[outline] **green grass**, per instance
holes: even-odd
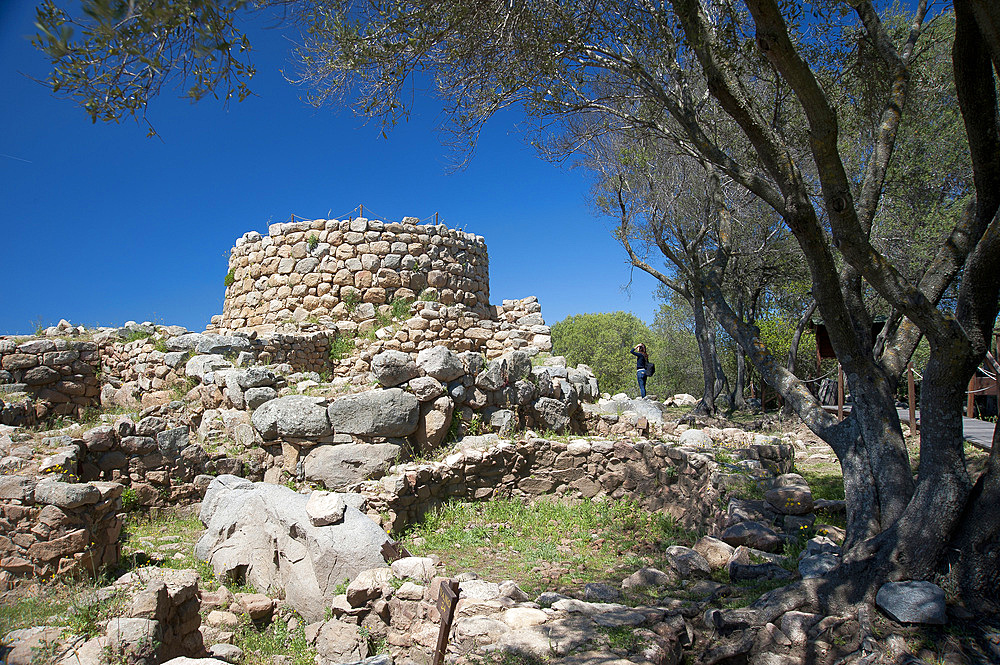
[[[414,301],[412,299],[404,298],[395,298],[391,301],[390,305],[392,309],[392,317],[395,319],[400,319],[409,318],[410,314],[410,309]]]
[[[129,601],[124,589],[101,601],[96,600],[96,590],[110,581],[102,576],[94,580],[90,579],[72,580],[43,586],[25,587],[6,594],[0,600],[0,637],[13,630],[43,625],[62,626],[68,634],[80,635],[89,638],[102,633],[101,624],[111,618],[123,615]]]
[[[667,516],[642,510],[635,501],[616,501],[586,502],[572,506],[545,500],[530,504],[514,499],[496,499],[477,503],[449,503],[409,530],[404,537],[409,551],[423,555],[437,554],[449,572],[473,571],[490,580],[514,579],[529,595],[556,588],[581,589],[588,582],[616,583],[642,566],[662,567],[667,565],[662,553],[669,545],[694,543],[695,535],[680,528]],[[425,539],[418,545],[413,543],[417,537]]]
[[[44,625],[60,625],[64,619],[70,605],[70,598],[54,589],[46,589],[44,595],[34,596],[23,596],[19,598],[4,597],[0,605],[0,637],[13,630]]]
[[[144,340],[153,337],[153,333],[148,331],[140,330],[134,330],[125,335],[124,340],[125,343],[129,343],[141,340]]]
[[[804,466],[798,471],[807,482],[812,493],[813,499],[841,500],[845,498],[842,474],[839,465],[828,465]]]
[[[168,512],[161,512],[156,514],[131,513],[126,517],[122,532],[122,557],[127,565],[147,565],[136,558],[138,551],[156,557],[156,551],[166,546],[180,545],[174,550],[163,553],[167,556],[150,559],[149,564],[172,569],[197,569],[202,581],[199,585],[203,590],[214,590],[218,588],[219,581],[208,564],[195,558],[192,549],[205,528],[195,515],[178,515]],[[175,554],[181,555],[175,558]]]
[[[627,626],[619,626],[621,627],[607,628],[604,629],[608,639],[608,646],[612,651],[629,653],[638,650],[643,644],[642,639],[635,634],[635,629]]]
[[[345,305],[349,313],[353,313],[358,304],[361,302],[361,297],[360,292],[355,289],[353,289],[342,295],[342,301]]]
[[[305,622],[300,620],[296,629],[290,632],[285,621],[277,620],[264,627],[258,627],[248,621],[241,623],[236,631],[234,643],[245,652],[240,665],[271,665],[275,656],[282,655],[290,657],[292,665],[313,665],[316,654],[315,646],[310,645],[304,634]]]

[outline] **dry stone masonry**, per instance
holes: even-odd
[[[46,578],[54,576],[91,574],[117,564],[120,552],[118,540],[122,525],[120,516],[122,484],[107,482],[81,483],[63,482],[52,477],[39,479],[25,475],[0,475],[0,578],[0,589],[13,577],[32,576]]]
[[[96,344],[89,341],[34,339],[0,338],[0,423],[7,425],[20,425],[31,424],[50,415],[76,415],[84,408],[98,405],[100,393],[100,358]],[[24,392],[34,398],[32,411],[13,402],[8,408],[3,401],[4,397]]]
[[[400,224],[358,218],[350,220],[320,220],[272,224],[266,237],[251,231],[240,238],[230,253],[230,273],[220,327],[236,329],[276,325],[290,319],[304,320],[310,316],[345,315],[358,304],[383,305],[397,299],[413,299],[427,288],[435,289],[442,305],[461,304],[475,311],[489,305],[489,277],[486,245],[483,237],[439,226],[417,226],[415,218],[404,218]]]

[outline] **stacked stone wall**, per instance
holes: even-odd
[[[197,502],[208,480],[196,485],[196,478],[206,471],[208,459],[205,449],[189,440],[189,429],[186,425],[171,426],[167,419],[159,416],[148,416],[135,423],[127,417],[121,417],[112,425],[104,425],[89,430],[75,444],[80,452],[75,460],[75,473],[84,481],[98,480],[117,481],[130,488],[130,499],[137,507]]]
[[[184,349],[187,345],[175,343],[176,337],[163,341],[150,338],[127,343],[109,340],[100,345],[100,358],[106,383],[118,388],[127,383],[135,383],[139,393],[165,390],[185,383],[187,361],[198,353],[194,348]],[[220,342],[227,356],[240,366],[286,364],[295,372],[324,372],[330,369],[330,340],[337,335],[336,330],[293,334],[279,333],[224,338]],[[216,352],[215,348],[206,352]]]
[[[30,339],[22,342],[16,338],[0,338],[0,394],[25,393],[32,397],[35,414],[29,415],[27,408],[14,406],[7,408],[0,400],[0,423],[12,425],[24,425],[51,414],[58,415],[78,414],[83,408],[98,405],[100,396],[100,356],[95,342],[58,339]]]
[[[399,531],[416,522],[426,513],[449,500],[485,500],[496,497],[521,497],[529,500],[550,495],[568,500],[582,500],[605,496],[614,499],[633,498],[648,510],[668,512],[687,528],[699,528],[713,518],[718,508],[719,491],[712,482],[717,465],[711,457],[693,448],[649,441],[576,439],[566,442],[532,437],[515,443],[502,441],[493,445],[466,447],[437,463],[412,463],[395,467],[380,480],[358,482],[352,489],[366,496],[369,514],[383,516],[385,528]]]
[[[114,588],[128,595],[130,601],[125,617],[113,619],[108,623],[108,649],[114,657],[113,661],[132,663],[164,663],[176,657],[198,658],[206,655],[201,631],[201,596],[198,586],[199,576],[196,570],[175,570],[145,566],[130,572],[115,581]],[[136,635],[149,638],[146,644],[133,642]]]
[[[122,485],[114,482],[67,483],[51,478],[38,479],[24,475],[7,475],[0,478],[0,579],[5,582],[12,577],[28,576],[49,577],[56,574],[95,574],[107,566],[116,566],[120,555],[118,540],[122,524],[120,516]]]
[[[439,226],[418,226],[411,217],[397,224],[359,218],[351,220],[317,220],[270,225],[267,237],[253,231],[242,236],[231,251],[224,308],[217,327],[237,330],[250,327],[273,326],[292,320],[303,321],[311,317],[345,317],[356,303],[383,305],[398,299],[414,299],[427,288],[434,289],[442,304],[463,304],[471,308],[489,307],[489,283],[487,251],[483,237]]]
[[[116,388],[127,382],[136,382],[141,391],[146,392],[166,389],[183,381],[183,354],[172,354],[159,349],[152,338],[149,338],[126,343],[108,340],[100,344],[100,359],[106,382],[118,383]]]

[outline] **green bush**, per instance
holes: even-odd
[[[231,268],[227,273],[224,280],[225,287],[230,287],[234,283],[235,279],[235,268]]]
[[[125,342],[128,343],[140,340],[147,339],[153,336],[152,332],[141,330],[133,330],[126,335],[124,339]]]
[[[358,304],[361,302],[361,297],[359,292],[355,289],[352,289],[345,292],[342,297],[342,301],[345,305],[348,311],[349,312],[353,313]]]
[[[408,298],[394,298],[390,304],[392,308],[392,318],[399,319],[409,318],[410,313],[410,309],[414,301]]]
[[[329,356],[330,362],[338,362],[349,355],[355,349],[351,338],[339,335],[330,340]]]
[[[123,511],[130,512],[140,507],[136,490],[131,487],[125,487],[121,495],[122,509]]]

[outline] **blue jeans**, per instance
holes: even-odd
[[[637,372],[637,379],[639,387],[640,393],[640,397],[646,397],[646,383],[647,375],[646,370],[640,368]]]

